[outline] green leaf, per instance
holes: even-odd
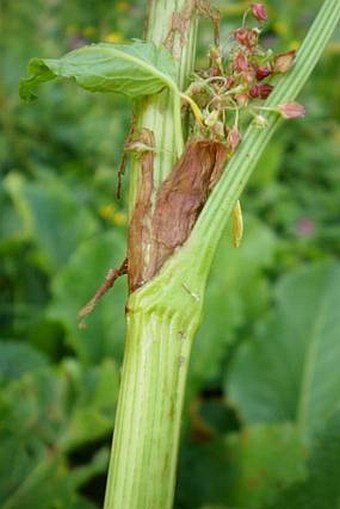
[[[184,509],[189,509],[199,507],[204,504],[211,505],[223,504],[229,508],[262,509],[266,504],[271,502],[283,488],[305,479],[307,474],[306,461],[306,454],[297,429],[289,423],[270,425],[255,425],[247,426],[242,432],[229,434],[223,436],[219,435],[204,443],[189,441],[184,442],[180,452],[179,471],[176,500],[175,506]]]
[[[67,333],[66,340],[84,363],[97,362],[108,356],[121,356],[124,336],[124,308],[126,297],[126,283],[125,278],[121,278],[115,283],[114,288],[105,295],[97,305],[90,316],[86,320],[86,328],[79,329],[78,313],[94,294],[104,280],[109,269],[120,266],[125,256],[125,238],[119,231],[114,231],[95,236],[91,240],[84,242],[74,253],[69,262],[55,277],[52,281],[52,290],[53,298],[48,313],[49,317],[60,322],[65,328]]]
[[[99,365],[86,370],[82,365],[73,360],[66,361],[63,366],[65,377],[69,379],[72,385],[72,391],[74,394],[74,403],[67,429],[63,439],[63,444],[68,448],[72,448],[103,437],[111,431],[118,394],[119,379],[117,366],[112,359],[106,359]]]
[[[275,246],[275,238],[272,232],[263,224],[254,217],[245,216],[245,234],[241,246],[237,249],[233,248],[230,227],[226,230],[220,244],[213,265],[207,288],[204,305],[203,322],[194,343],[190,369],[190,376],[189,381],[192,388],[199,386],[207,380],[214,377],[220,372],[221,360],[225,358],[226,350],[236,339],[236,328],[253,322],[266,308],[269,296],[267,284],[262,275],[263,270],[272,263]]]
[[[227,393],[237,405],[246,422],[267,422],[290,421],[295,422],[302,433],[309,436],[321,429],[340,401],[340,317],[338,305],[340,298],[340,264],[331,263],[314,265],[300,269],[285,276],[279,282],[276,289],[276,311],[263,323],[262,332],[251,341],[247,341],[237,352],[230,378],[226,386]]]
[[[58,59],[49,59],[33,58],[30,62],[28,68],[28,77],[20,81],[20,95],[25,100],[31,101],[36,97],[31,91],[40,83],[50,81],[58,77],[67,78],[73,78],[81,87],[92,92],[116,92],[124,94],[133,99],[143,96],[156,94],[166,87],[173,89],[176,85],[173,79],[174,69],[174,62],[170,54],[162,47],[157,47],[152,43],[135,42],[129,45],[118,45],[105,43],[95,44],[77,49]]]
[[[36,509],[54,509],[57,507],[61,509],[66,509],[73,500],[74,494],[71,481],[68,477],[66,466],[64,460],[60,455],[52,454],[46,454],[42,462],[30,471],[29,471],[24,483],[19,487],[10,492],[4,501],[1,509],[30,509],[34,507]]]
[[[55,461],[59,462],[58,454],[54,455],[49,454],[49,448],[55,445],[66,424],[65,406],[63,402],[64,398],[64,389],[62,381],[53,374],[52,370],[46,368],[26,375],[10,384],[1,392],[0,407],[0,443],[0,503],[7,501],[8,508],[26,507],[21,497],[33,490],[36,482],[43,476],[54,477],[56,470]],[[11,457],[11,469],[7,468],[9,459]]]
[[[248,426],[240,433],[227,435],[226,440],[228,447],[230,465],[235,477],[228,500],[231,506],[250,509],[261,509],[274,498],[281,489],[305,478],[306,474],[306,455],[297,429],[289,423],[276,425],[254,425]]]
[[[24,374],[35,370],[47,366],[47,358],[41,353],[28,344],[22,343],[15,341],[5,341],[7,342],[0,341],[0,381],[8,381],[17,379],[24,375]]]
[[[22,509],[32,507],[39,509],[56,508],[69,509],[77,499],[76,490],[94,476],[103,473],[107,467],[108,455],[107,449],[101,449],[81,467],[69,466],[66,454],[75,446],[79,447],[91,440],[103,438],[112,428],[115,404],[118,393],[118,369],[112,360],[108,359],[96,367],[87,368],[82,366],[75,360],[65,362],[58,371],[47,368],[32,372],[14,381],[0,391],[0,506],[5,509]],[[12,461],[8,469],[9,457]]]
[[[184,509],[188,509],[197,508],[204,504],[222,504],[227,498],[232,486],[232,478],[226,443],[220,436],[206,443],[196,443],[192,441],[185,442],[180,450],[178,479],[176,493],[175,506]]]
[[[339,482],[340,476],[340,412],[337,411],[327,425],[323,433],[319,436],[311,456],[309,463],[309,478],[304,482],[298,483],[284,491],[274,502],[269,509],[329,509],[339,509],[340,505],[340,486]]]
[[[26,236],[35,241],[38,248],[36,255],[39,263],[46,270],[53,272],[67,261],[70,255],[82,241],[92,236],[98,229],[97,221],[87,208],[78,204],[73,195],[71,189],[67,188],[59,179],[47,177],[41,181],[29,181],[17,173],[12,173],[7,176],[5,184],[23,221]]]

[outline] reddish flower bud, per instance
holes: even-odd
[[[233,32],[233,36],[234,38],[237,42],[251,51],[252,50],[257,46],[258,42],[259,34],[259,30],[255,28],[251,29],[251,28],[242,27],[242,28],[237,29]]]
[[[235,81],[234,77],[230,76],[229,76],[225,78],[225,83],[224,85],[226,89],[229,89],[235,86]]]
[[[268,17],[266,8],[264,4],[258,3],[254,3],[252,4],[251,5],[251,10],[252,14],[258,21],[263,22],[267,21]]]
[[[241,136],[240,132],[235,125],[229,132],[227,137],[227,141],[229,145],[231,152],[232,153],[233,153],[239,144],[241,140]]]
[[[250,97],[255,98],[265,99],[269,96],[272,91],[274,87],[272,85],[266,84],[256,84],[250,89],[249,93]]]
[[[304,117],[305,113],[305,108],[300,104],[297,102],[293,101],[291,102],[283,103],[277,107],[277,111],[280,113],[283,118],[287,119]]]
[[[221,54],[219,48],[218,48],[214,46],[210,50],[209,55],[211,62],[211,76],[217,76],[221,74],[222,70],[222,63]]]
[[[248,61],[246,55],[243,53],[239,53],[234,57],[233,66],[235,71],[238,72],[246,71],[248,68]]]
[[[256,68],[256,77],[259,82],[272,74],[272,71],[270,67],[268,66],[260,66]]]
[[[296,54],[296,50],[291,50],[291,51],[277,55],[274,60],[273,68],[273,72],[276,73],[284,73],[288,72],[291,68],[293,64]]]
[[[247,93],[239,93],[235,94],[235,99],[237,103],[240,107],[244,107],[247,105],[248,101],[249,98]]]
[[[242,81],[244,85],[248,88],[254,83],[254,73],[252,69],[248,69],[247,71],[243,71],[242,74]]]
[[[220,62],[221,58],[221,54],[219,48],[218,48],[215,46],[214,46],[210,48],[209,55],[210,59],[214,61],[219,60]]]

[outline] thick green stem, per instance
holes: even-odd
[[[170,509],[172,505],[175,480],[175,471],[179,437],[181,412],[192,339],[197,326],[197,313],[192,317],[183,317],[181,312],[156,307],[147,311],[144,307],[129,310],[127,317],[127,339],[119,401],[119,409],[115,426],[114,451],[108,481],[108,489],[105,504],[106,508],[150,509]]]
[[[176,301],[170,306],[171,299],[161,299],[155,306],[139,298],[139,291],[131,295],[128,302],[126,344],[112,450],[105,499],[104,509],[171,509],[173,500],[180,424],[188,362],[192,341],[200,316],[201,304],[184,289],[184,298],[190,301],[185,305],[189,313],[184,313]],[[192,71],[195,54],[196,30],[195,2],[191,0],[152,0],[149,6],[147,40],[159,45],[166,43],[177,63],[177,82],[180,89],[186,88],[188,74]],[[156,188],[171,171],[183,148],[183,142],[179,98],[174,99],[171,91],[165,91],[156,96],[146,98],[137,105],[135,113],[135,127],[148,129],[153,132],[155,140],[153,176]],[[130,211],[134,206],[137,189],[140,184],[140,164],[136,159],[130,166]],[[182,26],[182,33],[173,30],[173,15],[176,11],[187,19],[187,24]]]
[[[146,40],[157,44],[163,44],[170,39],[169,35],[173,34],[173,55],[177,64],[177,74],[176,79],[179,89],[186,89],[188,77],[192,71],[196,49],[197,19],[194,10],[195,1],[191,0],[152,0],[149,5],[148,22]],[[135,121],[136,127],[149,129],[154,133],[156,146],[153,173],[156,186],[160,184],[171,171],[183,148],[183,138],[180,117],[179,98],[174,99],[172,90],[154,96],[145,98],[137,105],[135,113],[136,117]],[[181,34],[176,30],[171,33],[174,13],[183,13],[186,9],[194,11],[187,29]],[[136,191],[139,184],[140,168],[138,162],[131,164],[130,175],[130,193],[129,202],[131,211],[135,202]]]

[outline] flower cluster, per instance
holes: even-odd
[[[253,115],[257,127],[264,127],[267,121],[261,110],[274,110],[284,118],[295,118],[304,116],[304,109],[299,103],[291,102],[279,105],[275,108],[266,108],[260,103],[271,94],[274,87],[273,80],[275,76],[288,73],[294,63],[295,54],[294,50],[275,55],[272,50],[263,48],[260,42],[262,25],[268,18],[265,6],[259,3],[253,3],[243,17],[243,23],[241,27],[233,31],[231,35],[231,48],[226,59],[221,48],[214,46],[209,52],[210,64],[208,69],[197,73],[195,81],[191,85],[188,91],[188,95],[198,106],[202,112],[200,122],[211,136],[226,140],[233,154],[241,138],[240,131],[240,114],[245,111]],[[251,23],[245,24],[249,18],[253,19]]]

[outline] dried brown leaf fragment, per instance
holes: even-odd
[[[151,211],[152,192],[153,188],[151,175],[152,154],[141,162],[141,170],[144,175],[141,181],[140,190],[130,225],[128,257],[129,261],[129,283],[130,291],[134,291],[155,276],[167,260],[179,246],[183,245],[189,236],[204,205],[212,189],[218,180],[224,168],[228,153],[228,149],[224,143],[213,140],[192,139],[188,142],[182,156],[170,174],[161,185],[155,196],[154,207]]]

